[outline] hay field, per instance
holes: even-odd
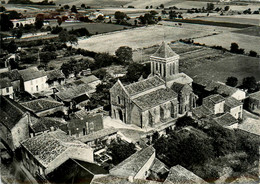
[[[230,45],[234,42],[238,44],[240,48],[246,49],[245,50],[245,52],[249,52],[251,50],[255,51],[258,53],[260,53],[260,49],[259,45],[260,41],[260,37],[256,36],[251,36],[243,34],[236,33],[230,32],[220,34],[211,36],[195,39],[194,38],[194,42],[202,43],[208,45],[212,46],[217,45],[221,46],[227,49],[230,49]]]

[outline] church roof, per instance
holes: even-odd
[[[177,54],[172,50],[168,44],[163,41],[162,43],[157,50],[152,56],[153,57],[166,58],[175,57],[173,56],[178,56],[178,54]]]
[[[155,91],[145,94],[134,99],[133,102],[139,107],[143,110],[149,109],[156,106],[160,104],[174,99],[177,98],[177,94],[172,90],[167,88],[168,89],[159,89]]]
[[[130,96],[132,96],[145,91],[159,86],[164,85],[164,81],[159,77],[156,74],[155,76],[133,83],[126,86],[125,87],[126,90]]]

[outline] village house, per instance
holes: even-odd
[[[166,179],[163,183],[164,184],[179,184],[183,183],[196,184],[206,184],[207,182],[203,180],[203,179],[196,175],[192,172],[188,170],[180,165],[176,165],[171,168],[169,173]]]
[[[79,79],[93,88],[96,89],[96,86],[100,84],[101,84],[101,80],[94,75],[91,75],[87,76],[81,77],[81,79]]]
[[[34,17],[29,17],[31,18],[21,19],[13,19],[11,20],[14,26],[14,28],[20,27],[21,26],[25,26],[26,24],[31,25],[29,24],[34,24],[36,20],[36,18]]]
[[[41,135],[30,138],[22,142],[21,148],[22,156],[22,160],[23,164],[28,171],[36,178],[40,178],[45,179],[48,174],[52,172],[58,167],[69,159],[75,159],[84,161],[92,163],[94,162],[93,157],[93,151],[90,147],[70,136],[66,135],[66,133],[60,130],[58,130],[45,133],[41,134]]]
[[[14,92],[19,91],[20,91],[21,86],[20,82],[21,78],[21,76],[16,68],[15,70],[11,70],[7,72],[1,73],[0,74],[0,78],[9,78],[11,82],[11,84],[13,88]]]
[[[149,170],[152,166],[154,162],[155,158],[155,149],[151,146],[148,147],[143,149],[139,151],[138,151],[117,165],[111,169],[109,171],[110,174],[114,176],[130,178],[135,179],[141,179],[145,180],[149,175]]]
[[[103,129],[103,115],[101,114],[90,114],[80,118],[71,118],[71,119],[67,121],[68,134],[75,137],[79,137],[87,135],[91,133],[93,133]]]
[[[10,98],[1,96],[0,99],[0,107],[1,105],[0,112],[0,132],[1,140],[5,142],[13,152],[16,148],[20,147],[21,142],[28,138],[29,138],[29,126],[31,122],[31,117],[30,115],[25,108]]]
[[[48,84],[50,88],[60,85],[66,84],[65,83],[65,75],[63,74],[61,70],[48,70],[50,71],[46,71],[47,75],[47,81],[46,81]]]
[[[38,99],[26,102],[21,103],[21,105],[29,111],[33,113],[39,117],[46,116],[54,113],[58,111],[61,111],[65,113],[66,115],[66,110],[63,103],[62,103],[50,98],[40,98],[42,99]]]
[[[231,115],[237,119],[242,119],[243,115],[243,103],[240,101],[232,97],[229,97],[225,99],[224,110],[225,112],[229,112]]]
[[[224,113],[224,110],[225,98],[220,95],[216,94],[215,95],[211,95],[203,99],[203,105],[207,108],[214,114]]]
[[[179,57],[164,41],[155,53],[150,57],[151,63],[151,75],[146,79],[142,79],[137,82],[124,86],[119,79],[110,90],[110,97],[112,118],[119,119],[128,124],[134,124],[142,128],[155,126],[162,123],[167,122],[177,117],[178,114],[184,114],[186,113],[196,106],[197,97],[193,92],[191,87],[192,79],[184,73],[179,73]]]
[[[22,80],[21,79],[22,88],[23,90],[28,92],[32,94],[34,93],[38,93],[47,89],[48,89],[48,84],[46,83],[47,79],[47,75],[45,71],[41,70],[37,70],[39,69],[36,67],[33,67],[22,70],[19,70],[20,75]]]
[[[260,91],[257,92],[249,94],[249,96],[246,102],[246,106],[250,111],[255,113],[259,115],[260,115]]]
[[[231,129],[235,129],[238,128],[238,121],[234,116],[227,112],[227,113],[224,114],[220,116],[213,118],[213,119],[215,122],[223,127]]]
[[[0,81],[0,95],[2,96],[6,96],[12,99],[14,98],[14,92],[13,87],[9,78],[1,78]]]

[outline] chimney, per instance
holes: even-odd
[[[51,128],[50,126],[51,132],[52,132],[56,129],[52,126]]]

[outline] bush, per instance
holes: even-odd
[[[253,57],[257,57],[257,52],[256,52],[252,50],[249,52],[249,56]]]

